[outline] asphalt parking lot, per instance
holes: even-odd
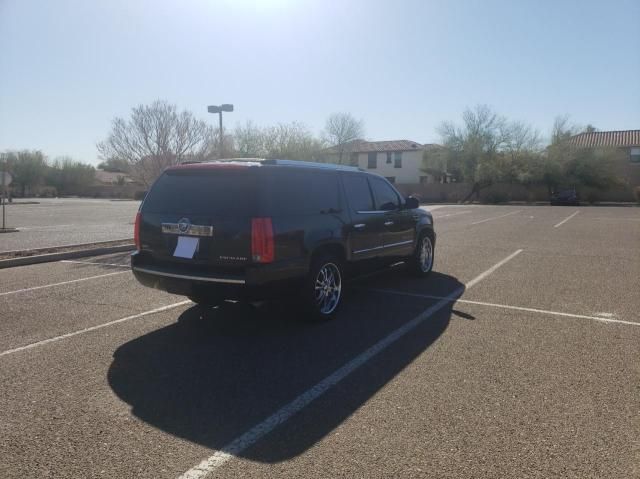
[[[10,251],[37,248],[42,248],[114,240],[131,239],[134,220],[140,201],[76,198],[37,198],[37,204],[24,204],[26,200],[18,199],[5,207],[7,227],[18,228],[19,232],[0,235],[0,253]]]
[[[209,477],[397,477],[640,478],[640,207],[444,206],[433,209],[438,236],[434,274],[423,280],[407,277],[399,267],[355,282],[336,321],[312,325],[284,303],[266,303],[256,307],[232,303],[204,313],[183,298],[141,287],[128,270],[126,253],[0,270],[0,477],[200,478]]]

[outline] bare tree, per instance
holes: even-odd
[[[234,131],[234,138],[236,153],[243,158],[260,157],[265,156],[263,145],[264,143],[264,135],[262,130],[250,121],[248,121],[243,125],[237,125]]]
[[[237,126],[234,133],[236,152],[240,157],[259,157],[281,159],[290,159],[308,161],[314,159],[316,155],[325,145],[310,132],[307,127],[298,122],[282,123],[269,127],[261,128],[248,121],[243,125]]]
[[[349,113],[334,113],[329,116],[326,122],[324,134],[327,142],[335,147],[338,157],[338,162],[342,164],[347,161],[350,151],[350,146],[349,142],[361,138],[364,134],[364,124],[362,120],[357,120]]]
[[[149,105],[140,105],[132,110],[130,119],[117,118],[113,120],[110,134],[105,141],[98,143],[97,148],[103,161],[119,161],[129,166],[130,175],[148,187],[166,167],[180,162],[188,158],[199,159],[211,156],[215,150],[216,131],[204,122],[195,118],[190,111],[177,112],[177,106],[158,100]]]
[[[313,160],[317,152],[322,149],[324,145],[321,140],[314,137],[307,127],[300,123],[296,122],[286,124],[280,124],[264,129],[262,133],[262,145],[264,156],[268,158],[291,159],[307,161]]]

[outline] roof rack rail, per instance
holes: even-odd
[[[269,159],[262,160],[262,164],[267,165],[271,165],[292,166],[312,168],[327,169],[349,171],[362,171],[362,169],[358,167],[353,166],[341,165],[330,163],[324,163],[307,161],[295,160]]]

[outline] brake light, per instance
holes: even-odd
[[[140,226],[142,218],[141,212],[137,212],[135,219],[134,228],[134,243],[137,250],[141,250],[140,235]]]
[[[263,263],[269,263],[274,261],[274,240],[272,222],[271,218],[252,218],[251,229],[251,244],[252,258],[254,262]]]

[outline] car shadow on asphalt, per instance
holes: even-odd
[[[226,303],[221,307],[205,311],[195,306],[182,313],[177,322],[123,344],[115,352],[108,373],[108,382],[117,396],[130,405],[135,416],[160,430],[215,450],[219,450],[373,345],[426,310],[435,300],[369,292],[361,283],[356,291],[352,291],[335,321],[320,323],[307,323],[298,311],[285,303],[271,302],[255,307],[238,303]],[[452,316],[453,301],[447,304],[326,393],[330,402],[317,400],[305,410],[304,427],[291,427],[303,414],[296,415],[288,421],[286,440],[269,442],[269,436],[263,438],[259,447],[251,447],[241,453],[243,457],[262,462],[279,462],[303,453],[331,432],[433,343],[446,329]],[[456,278],[435,272],[421,282],[424,293],[445,297],[456,290],[460,295],[464,287]]]

